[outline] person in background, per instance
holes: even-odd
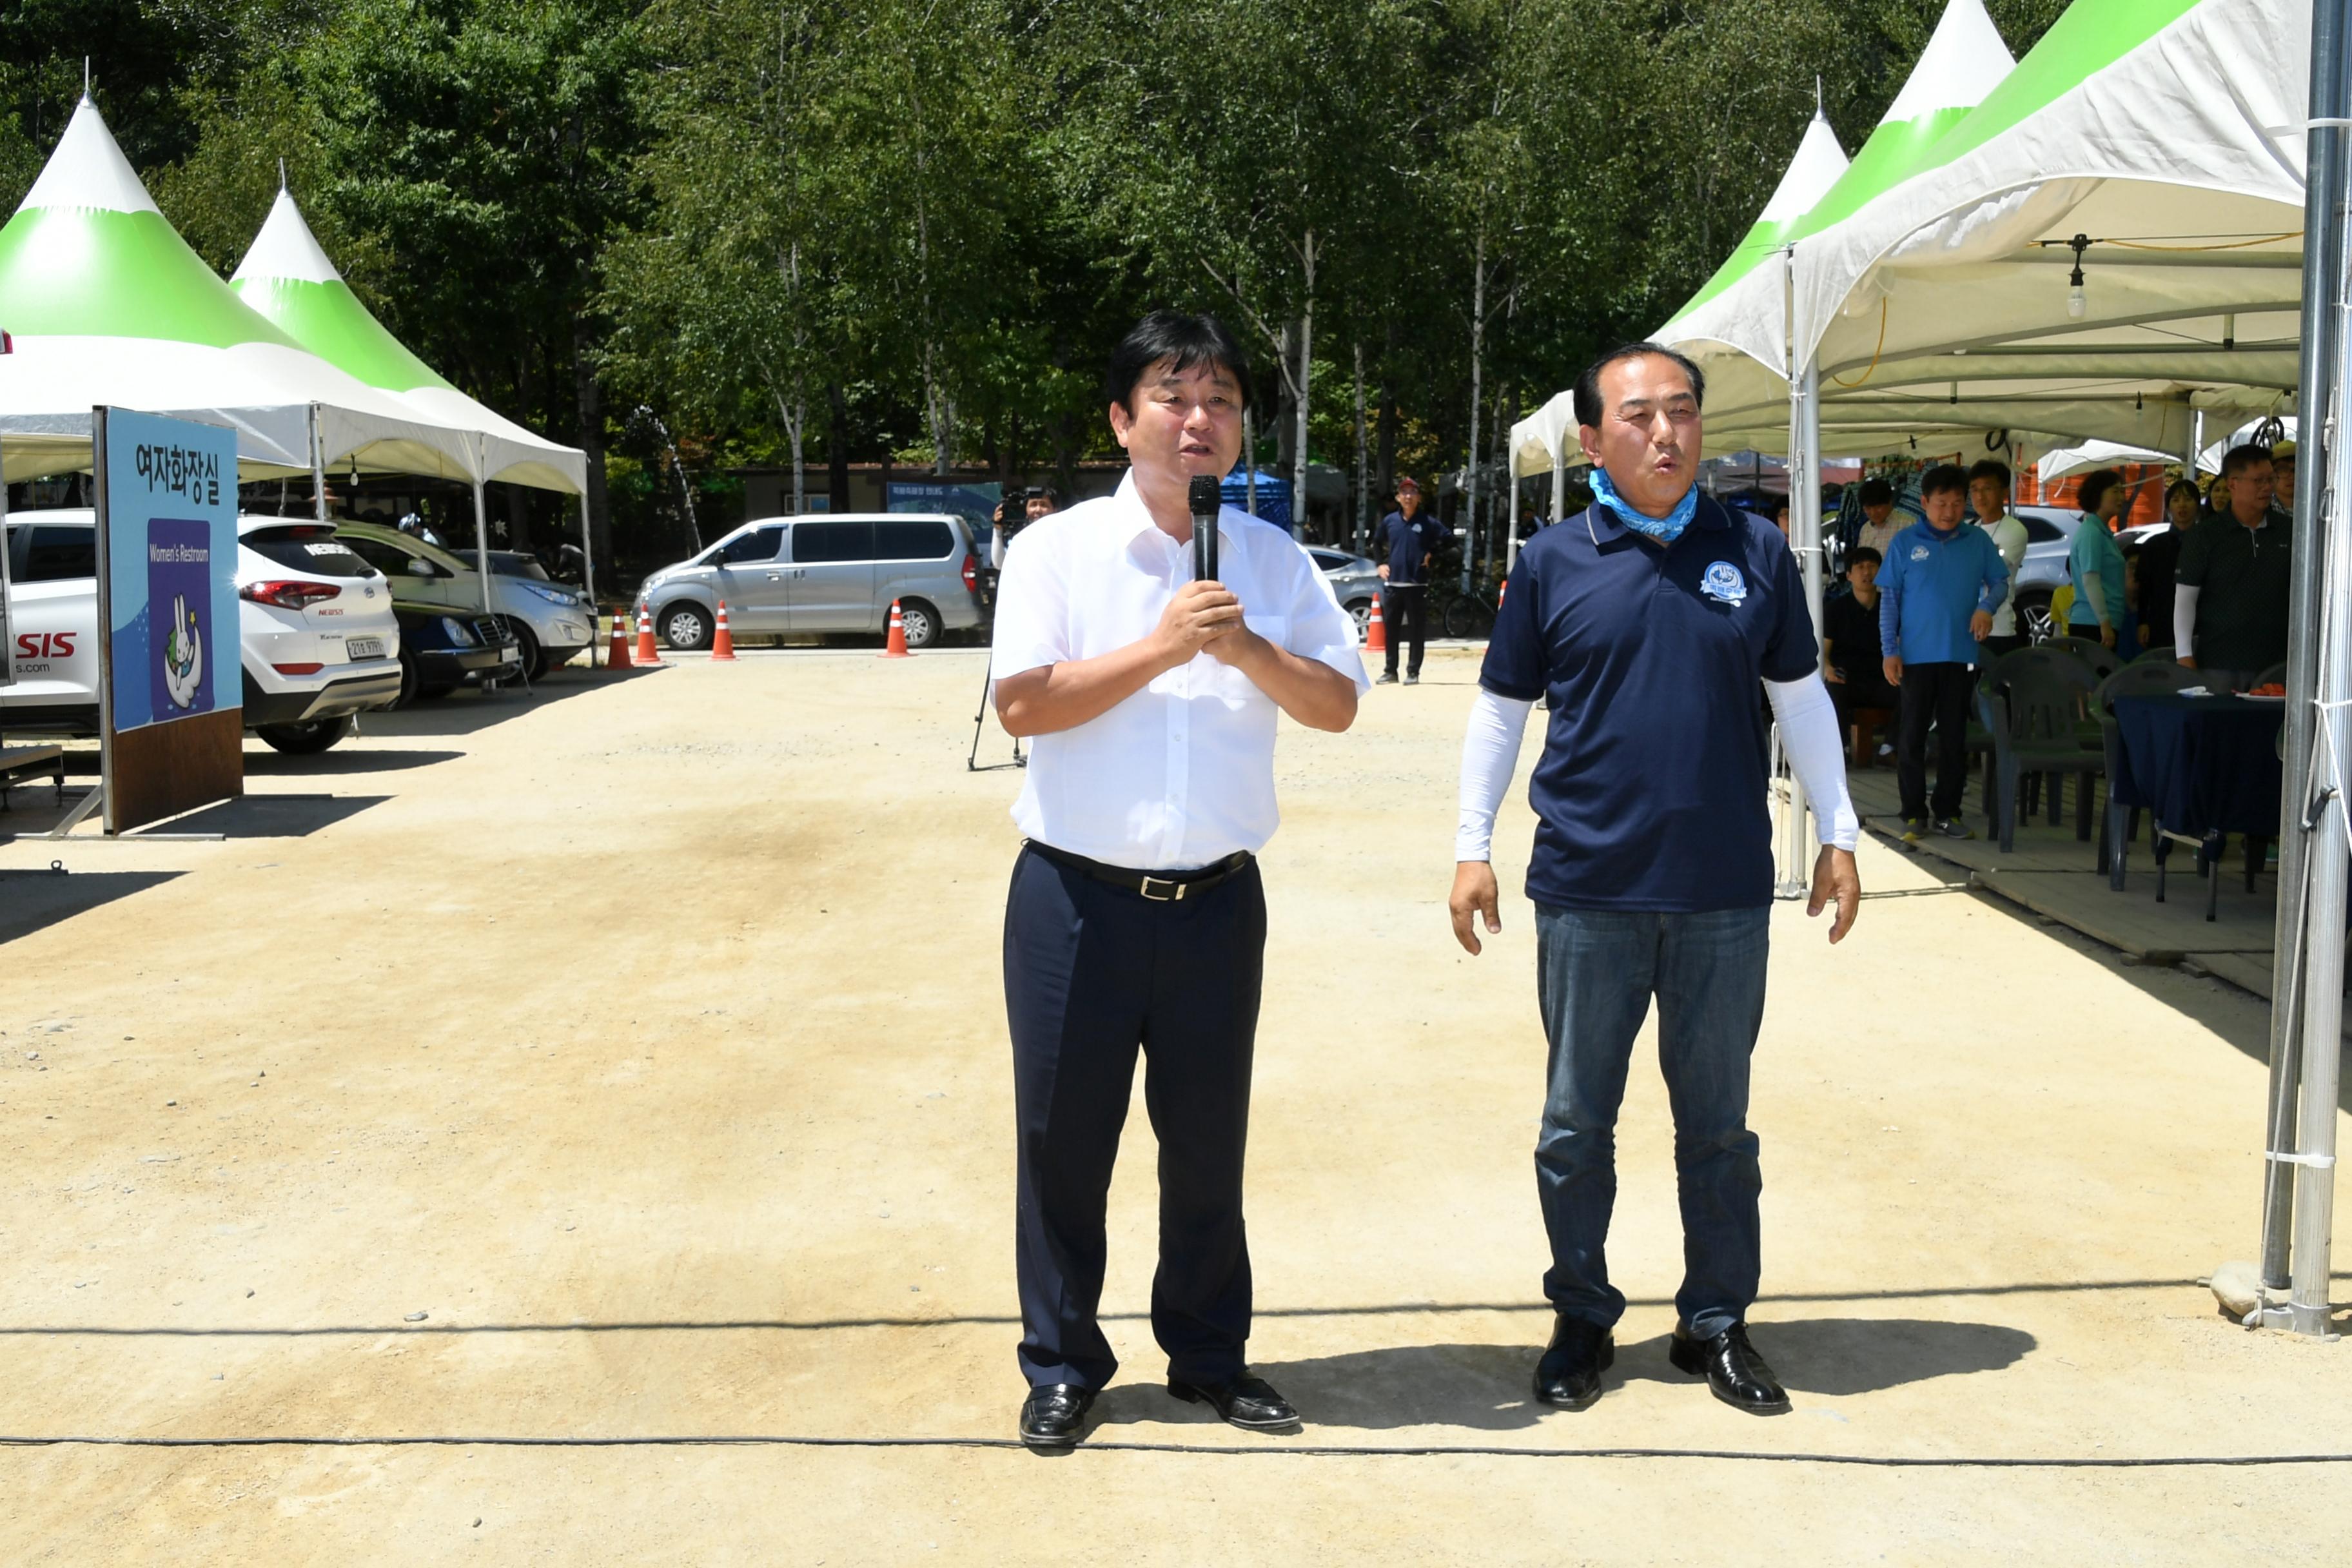
[[[2279,511],[2292,520],[2294,509],[2294,501],[2296,472],[2296,447],[2294,442],[2283,442],[2273,447],[2274,488],[2273,506]]]
[[[2029,540],[2022,522],[2009,512],[2012,472],[2005,463],[1988,458],[1974,464],[1968,472],[1968,494],[1979,526],[1990,536],[2011,583],[2015,584]],[[1991,633],[1982,640],[1987,658],[1996,658],[2024,646],[2029,638],[2016,624],[2013,592],[1995,608]]]
[[[2202,508],[2196,485],[2185,479],[2173,481],[2166,489],[2165,507],[2169,527],[2149,535],[2139,546],[2135,563],[2138,587],[2137,624],[2139,641],[2144,649],[2168,645],[2171,636],[2176,570],[2184,542],[2198,521]]]
[[[1422,494],[1416,479],[1405,475],[1396,482],[1397,509],[1383,518],[1376,536],[1382,558],[1377,571],[1383,584],[1381,606],[1387,638],[1386,664],[1378,684],[1397,682],[1400,653],[1409,640],[1411,655],[1405,664],[1404,685],[1417,684],[1424,656],[1426,634],[1426,584],[1435,556],[1447,542],[1442,524],[1421,513]]]
[[[1884,479],[1871,479],[1863,483],[1860,499],[1865,521],[1858,531],[1856,543],[1877,552],[1883,559],[1900,526],[1895,518],[1895,495],[1891,484]]]
[[[2100,469],[2084,477],[2078,489],[2078,501],[2084,510],[2069,552],[2068,570],[2074,595],[2069,612],[2067,634],[2117,650],[2129,621],[2125,563],[2112,531],[2114,521],[2120,513],[2126,492],[2122,475],[2115,469]]]
[[[1851,729],[1857,710],[1874,708],[1892,712],[1899,709],[1899,693],[1886,681],[1883,664],[1876,579],[1884,558],[1877,549],[1860,544],[1848,556],[1845,575],[1850,592],[1828,599],[1823,605],[1824,679],[1837,710],[1842,732]]]
[[[2221,462],[2225,508],[2196,529],[2184,544],[2176,574],[2175,614],[2176,657],[2182,665],[2200,669],[2216,689],[2242,689],[2270,666],[2284,660],[2287,650],[2291,521],[2273,505],[2275,468],[2269,448],[2246,443],[2231,449]]]
[[[1920,479],[1923,521],[1898,532],[1878,583],[1884,678],[1899,691],[1897,771],[1906,842],[1919,843],[1930,833],[1958,840],[1974,837],[1959,816],[1967,778],[1966,726],[1969,698],[1997,606],[2008,597],[2010,575],[1989,530],[1963,526],[1970,479],[1956,464],[1933,467]],[[1927,734],[1932,726],[1938,740],[1932,819],[1926,769]]]
[[[1789,500],[1783,498],[1774,504],[1771,513],[1772,521],[1785,542],[1793,542],[1791,530],[1791,508]]]

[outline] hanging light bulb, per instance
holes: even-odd
[[[2069,243],[2074,254],[2074,266],[2070,275],[2067,308],[2070,318],[2080,319],[2085,315],[2087,306],[2084,284],[2085,280],[2082,265],[2084,254],[2090,242],[2085,235],[2078,233]]]

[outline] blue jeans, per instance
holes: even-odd
[[[1691,1332],[1706,1338],[1744,1319],[1757,1294],[1760,1267],[1759,1142],[1747,1126],[1750,1058],[1763,1016],[1769,908],[1691,913],[1571,910],[1537,908],[1538,988],[1549,1047],[1548,1093],[1536,1155],[1539,1198],[1553,1258],[1543,1289],[1557,1312],[1610,1327],[1622,1315],[1626,1298],[1609,1282],[1604,1249],[1616,1189],[1613,1130],[1625,1089],[1632,1048],[1654,994],[1658,998],[1660,1059],[1675,1121],[1675,1152],[1684,1237],[1685,1276],[1675,1302]]]

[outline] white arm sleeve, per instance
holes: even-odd
[[[1809,675],[1794,681],[1764,683],[1792,771],[1816,812],[1822,843],[1852,851],[1858,842],[1858,822],[1847,787],[1843,753],[1833,702],[1819,675]],[[1465,762],[1465,819],[1467,823]]]
[[[2101,574],[2086,570],[2084,574],[2084,589],[2100,627],[2105,630],[2111,624]]]
[[[1507,700],[1482,688],[1475,697],[1466,730],[1462,760],[1456,848],[1457,861],[1488,861],[1494,817],[1515,771],[1532,700]]]
[[[2173,621],[2176,657],[2193,656],[2194,647],[2193,637],[2197,606],[2201,589],[2199,585],[2177,584]]]

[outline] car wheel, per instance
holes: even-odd
[[[419,682],[415,665],[412,655],[404,647],[399,654],[400,682],[398,694],[389,708],[395,710],[408,707],[415,699]]]
[[[257,726],[256,734],[278,752],[296,755],[306,755],[322,752],[353,732],[354,723],[350,715],[303,722]]]
[[[547,657],[534,633],[527,626],[518,621],[511,624],[518,644],[517,651],[526,679],[535,683],[542,679],[547,668]]]
[[[906,645],[910,649],[929,647],[940,640],[942,629],[938,612],[926,602],[917,599],[900,600],[900,616]]]
[[[1368,637],[1372,600],[1363,599],[1349,603],[1346,607],[1356,626],[1358,641],[1360,646]]]
[[[2059,633],[2051,613],[2051,598],[2045,595],[2020,599],[2015,606],[2015,619],[2021,631],[2024,633],[2030,644],[2037,646],[2045,643]]]
[[[658,623],[664,637],[674,649],[698,651],[709,647],[715,635],[712,616],[696,604],[682,602],[665,608]]]

